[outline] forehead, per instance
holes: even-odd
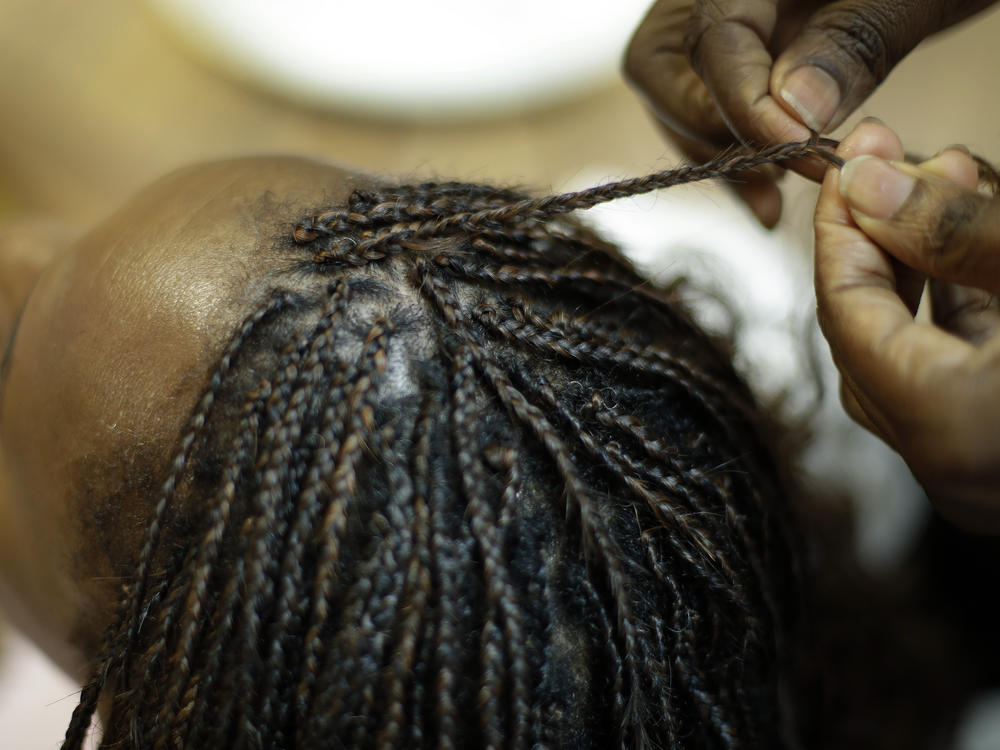
[[[40,528],[89,510],[70,506],[85,474],[110,483],[120,480],[130,456],[167,456],[227,339],[270,286],[286,261],[279,249],[296,221],[317,208],[342,202],[350,190],[365,183],[342,170],[302,159],[252,159],[219,163],[182,170],[151,186],[54,262],[40,276],[23,311],[3,395],[2,434],[6,462],[30,504]],[[104,488],[98,487],[83,496],[101,497]]]
[[[297,219],[317,206],[342,201],[357,179],[336,168],[302,159],[272,158],[223,162],[182,170],[151,186],[51,265],[39,279],[22,314],[21,327],[12,355],[9,386],[15,393],[26,380],[35,390],[51,385],[50,395],[67,408],[95,400],[100,392],[109,405],[119,397],[123,408],[136,402],[128,394],[156,397],[206,357],[211,358],[282,267],[278,248]]]

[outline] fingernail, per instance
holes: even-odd
[[[829,123],[840,105],[841,94],[839,86],[830,74],[817,66],[807,65],[795,69],[787,75],[780,95],[810,129],[821,133]]]
[[[848,161],[841,169],[839,186],[841,194],[852,209],[875,219],[882,220],[892,217],[899,209],[913,190],[916,182],[913,177],[895,168],[888,162],[870,155],[862,155]]]
[[[948,151],[958,151],[968,156],[971,156],[971,151],[965,145],[961,144],[952,144],[945,147],[939,151],[934,155],[935,157],[939,156]]]

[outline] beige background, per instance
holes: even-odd
[[[634,96],[618,81],[576,100],[539,111],[510,113],[487,122],[429,125],[377,121],[305,109],[245,88],[204,67],[159,27],[141,4],[130,0],[0,0],[0,222],[50,215],[82,228],[107,212],[139,186],[173,167],[208,158],[267,152],[304,153],[348,163],[372,172],[499,181],[550,190],[594,179],[638,174],[676,162],[676,154],[662,142]],[[927,44],[908,59],[860,113],[879,116],[900,132],[909,151],[931,153],[947,143],[963,142],[987,157],[1000,158],[1000,99],[994,94],[1000,71],[1000,14],[993,13]],[[72,688],[10,632],[0,634],[0,737],[5,748],[55,748],[76,698],[65,698]],[[796,252],[808,257],[812,187],[793,177],[788,187],[792,196],[783,231]],[[701,189],[695,198],[739,212],[710,189]]]
[[[433,126],[378,122],[322,112],[311,112],[236,85],[190,58],[176,41],[163,32],[142,4],[125,0],[0,0],[0,208],[5,216],[47,211],[68,219],[88,221],[110,209],[136,187],[180,164],[227,155],[267,152],[299,152],[350,163],[367,170],[403,174],[430,172],[455,177],[498,180],[546,188],[561,186],[583,167],[596,163],[629,175],[669,162],[673,154],[658,137],[635,97],[620,82],[549,110],[511,114],[488,122]],[[963,142],[987,154],[1000,151],[1000,102],[994,94],[1000,63],[996,52],[1000,18],[994,14],[926,45],[902,64],[865,108],[898,129],[911,150],[932,151],[949,142]]]

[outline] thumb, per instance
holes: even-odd
[[[822,132],[834,129],[869,96],[903,57],[924,38],[950,23],[951,19],[941,18],[949,13],[941,8],[954,0],[910,0],[838,0],[819,9],[775,61],[770,78],[771,95],[812,130]]]
[[[846,163],[840,172],[839,188],[857,226],[881,247],[904,264],[932,278],[973,287],[996,293],[1000,291],[1000,201],[954,183],[915,165],[887,161],[871,156],[860,156]]]

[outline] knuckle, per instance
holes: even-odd
[[[684,29],[687,24],[690,8],[683,4],[660,0],[655,3],[634,33],[625,50],[622,60],[622,71],[627,81],[640,88],[654,76],[663,74],[670,66],[663,63],[684,55],[682,43]]]
[[[626,49],[622,61],[622,73],[626,81],[630,84],[636,86],[641,85],[644,75],[646,63],[646,58],[641,42],[637,37],[633,37]]]
[[[659,49],[656,40],[648,38],[637,33],[627,47],[623,56],[621,65],[624,78],[629,84],[641,89],[646,88],[655,77],[664,73],[662,66],[663,50]]]
[[[963,190],[925,179],[919,179],[894,220],[899,229],[915,243],[917,251],[923,255],[924,269],[930,276],[951,278],[962,274],[978,261],[976,254],[983,249],[976,246],[984,239],[975,236],[976,230],[988,201],[973,191]]]
[[[725,21],[726,15],[716,2],[697,2],[692,8],[684,30],[683,44],[686,55],[695,70],[702,70],[699,62],[703,57],[705,53],[704,43],[711,30]]]
[[[852,62],[859,64],[875,82],[880,82],[886,77],[894,64],[893,47],[890,31],[893,27],[891,20],[884,11],[878,8],[868,8],[862,13],[854,9],[836,10],[830,13],[823,20],[822,26],[829,40],[837,50]]]
[[[981,210],[981,203],[974,194],[956,196],[945,201],[930,229],[928,241],[930,247],[935,250],[935,265],[938,270],[949,273],[959,272],[973,260],[972,255],[974,248],[970,247],[968,230],[975,222]]]
[[[982,203],[975,194],[954,196],[944,202],[929,228],[926,243],[931,251],[930,263],[932,275],[940,275],[965,277],[965,271],[979,263],[976,254],[979,250],[972,236],[974,227],[982,209]]]

